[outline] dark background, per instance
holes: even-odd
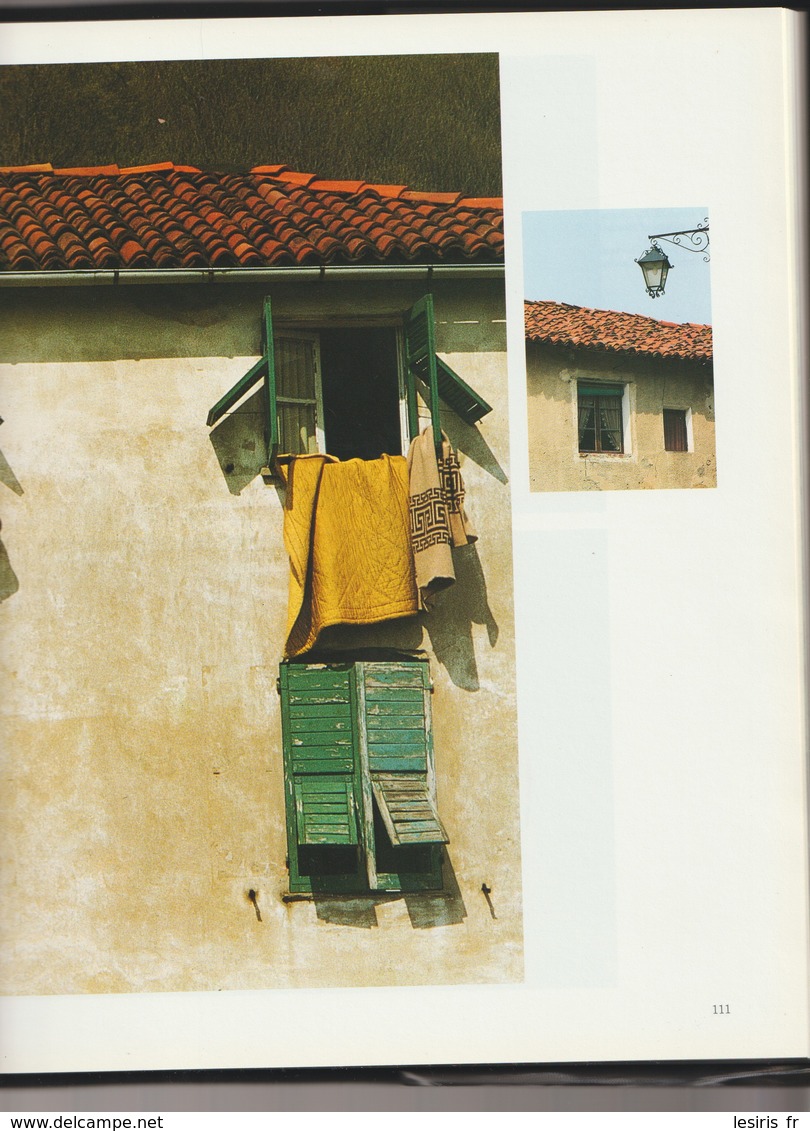
[[[220,171],[244,171],[261,164],[283,164],[330,179],[354,179],[377,183],[405,184],[416,190],[460,191],[473,196],[501,196],[500,110],[497,55],[440,55],[145,62],[0,67],[0,165],[50,163],[55,167],[147,164],[166,161]]]

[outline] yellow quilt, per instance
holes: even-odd
[[[409,524],[408,472],[404,457],[386,455],[371,461],[356,459],[340,462],[323,455],[295,457],[284,471],[287,490],[284,519],[284,540],[290,559],[289,599],[285,659],[312,649],[324,627],[340,624],[368,624],[417,614],[418,607]]]

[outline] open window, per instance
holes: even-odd
[[[207,422],[211,427],[262,382],[268,466],[279,456],[323,451],[342,459],[374,459],[383,454],[403,454],[418,430],[418,393],[430,409],[435,441],[440,443],[440,400],[454,410],[461,418],[472,425],[492,408],[436,354],[433,298],[429,294],[415,304],[398,325],[314,327],[306,330],[273,329],[270,298],[264,300],[262,357],[209,411]]]
[[[393,661],[356,661],[345,663],[283,663],[280,669],[279,686],[282,716],[290,892],[409,891],[439,889],[442,885],[442,845],[449,841],[437,809],[430,701],[431,689],[427,659]]]

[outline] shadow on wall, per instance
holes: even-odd
[[[4,601],[18,591],[20,587],[20,583],[11,565],[4,543],[0,540],[0,602]],[[23,495],[23,489],[13,472],[2,452],[0,452],[0,480],[17,495]],[[0,530],[3,525],[0,521]]]
[[[475,692],[480,687],[473,635],[473,624],[485,625],[490,647],[494,647],[499,635],[499,627],[489,606],[486,583],[475,543],[452,551],[457,582],[437,595],[435,606],[432,611],[400,620],[365,626],[336,625],[323,629],[318,640],[318,651],[349,653],[362,649],[394,649],[407,652],[417,650],[422,646],[423,632],[427,633],[437,662],[444,667],[454,685],[464,690]]]
[[[20,584],[18,579],[11,566],[7,551],[2,541],[0,541],[0,602],[4,601],[19,590]]]
[[[16,495],[22,496],[24,492],[22,487],[13,472],[1,450],[0,453],[0,481],[12,490]]]
[[[209,437],[229,490],[232,494],[237,495],[258,475],[267,462],[267,456],[263,433],[263,393],[261,387],[233,411],[225,415],[210,433]]]
[[[443,866],[443,891],[369,894],[365,896],[339,897],[315,894],[313,898],[318,919],[336,925],[372,929],[378,926],[376,906],[398,900],[404,900],[413,929],[422,929],[461,924],[468,915],[450,859],[445,852]]]
[[[457,582],[438,595],[434,610],[422,617],[436,659],[447,671],[453,683],[463,690],[476,691],[480,688],[473,636],[473,625],[480,624],[486,627],[490,647],[494,647],[500,631],[489,606],[486,582],[475,543],[452,551]]]
[[[455,450],[464,455],[505,486],[509,481],[507,475],[500,466],[494,454],[484,438],[476,427],[465,423],[453,413],[446,412],[442,419],[442,427]]]

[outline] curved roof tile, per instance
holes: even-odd
[[[123,168],[113,165],[54,170],[50,165],[0,168],[0,271],[56,271],[125,267],[285,266],[351,263],[499,263],[503,261],[503,218],[500,198],[469,198],[457,193],[412,192],[404,185],[371,185],[362,181],[330,180],[281,165],[263,165],[241,174],[219,174],[166,162]]]
[[[570,347],[710,362],[713,356],[712,329],[711,325],[664,322],[642,315],[595,309],[548,301],[525,301],[524,308],[526,338],[531,341]]]

